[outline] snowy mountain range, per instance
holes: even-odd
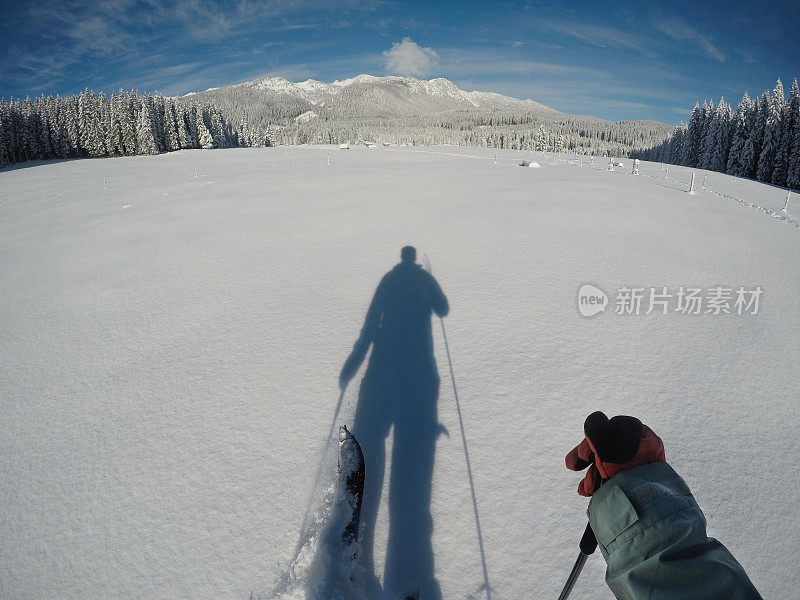
[[[554,110],[530,99],[522,100],[491,92],[475,91],[468,92],[460,89],[450,80],[443,78],[420,80],[412,77],[396,76],[381,77],[365,74],[352,78],[326,83],[311,79],[301,82],[293,83],[281,77],[265,78],[233,86],[227,89],[247,88],[267,93],[272,93],[304,101],[319,107],[334,106],[338,102],[359,101],[365,104],[377,104],[386,111],[403,113],[413,109],[420,112],[460,109],[496,109]]]
[[[386,141],[434,144],[485,145],[497,147],[533,147],[557,149],[578,149],[590,153],[616,152],[625,153],[634,148],[648,148],[660,143],[674,131],[672,126],[651,121],[633,121],[613,122],[595,117],[569,115],[530,99],[520,99],[486,91],[464,91],[446,78],[422,80],[406,76],[377,76],[362,74],[352,78],[328,83],[310,79],[300,82],[291,82],[281,77],[271,77],[190,94],[193,99],[219,107],[231,123],[247,123],[244,139],[254,135],[253,145],[258,145],[263,135],[275,144],[314,143],[331,143],[353,139],[377,139],[383,137]]]

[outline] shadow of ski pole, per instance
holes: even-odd
[[[486,592],[486,596],[487,600],[491,600],[492,596],[489,581],[488,570],[481,528],[477,501],[466,437],[459,400],[451,357],[443,319],[440,316],[440,321],[451,378],[456,406],[462,438],[473,507],[476,524],[478,542],[481,559],[484,581],[483,586]]]
[[[321,449],[318,468],[315,475],[313,487],[307,503],[300,536],[294,553],[293,560],[297,559],[303,547],[307,541],[306,534],[311,525],[309,521],[315,501],[319,493],[318,489],[320,485],[323,470],[325,466],[327,451],[333,438],[339,413],[341,409],[346,389],[346,387],[341,390],[332,420],[330,430],[326,440]]]

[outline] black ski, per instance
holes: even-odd
[[[338,469],[340,480],[343,485],[343,496],[345,501],[351,509],[351,517],[342,533],[342,540],[346,547],[358,541],[359,530],[365,479],[365,463],[362,450],[359,443],[346,426],[342,424],[339,431],[339,446]]]

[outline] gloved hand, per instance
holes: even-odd
[[[603,481],[612,477],[621,471],[652,462],[665,462],[665,453],[662,440],[649,428],[634,417],[626,416],[616,416],[609,420],[604,413],[597,411],[588,416],[584,424],[584,440],[566,455],[565,461],[567,468],[577,471],[590,467],[578,488],[578,493],[583,496],[592,496],[597,490]]]

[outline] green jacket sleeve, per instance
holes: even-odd
[[[618,600],[762,600],[740,564],[720,542],[707,536],[705,518],[684,481],[666,462],[645,464],[622,472],[609,479],[592,497],[588,510],[589,520],[597,538],[599,547],[607,563],[606,581]]]

